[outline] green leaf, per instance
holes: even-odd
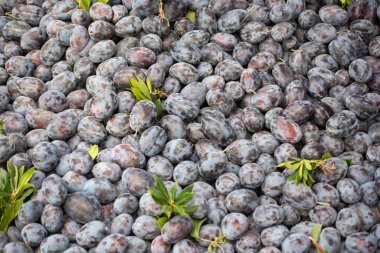
[[[153,91],[151,82],[151,78],[149,76],[146,78],[146,82],[149,92],[152,93]]]
[[[306,170],[311,171],[313,170],[313,166],[308,162],[305,162],[304,165],[306,169]]]
[[[139,87],[138,80],[137,80],[133,78],[129,78],[129,81],[131,85],[131,87],[138,88]]]
[[[287,178],[286,182],[295,181],[297,176],[297,172],[296,171],[294,172],[289,176]]]
[[[19,200],[20,201],[16,201],[13,205],[9,205],[5,210],[0,220],[0,231],[6,232],[10,223],[16,218],[20,208],[24,202]]]
[[[308,186],[311,187],[315,182],[315,181],[312,176],[313,175],[308,174]]]
[[[302,181],[303,179],[303,184],[306,185],[307,185],[308,178],[309,172],[308,174],[308,170],[304,169],[306,170],[303,170]]]
[[[177,196],[178,182],[175,182],[171,190],[171,199],[175,200]]]
[[[317,242],[318,242],[319,238],[322,228],[322,224],[318,223],[316,223],[312,228],[311,233],[311,237]]]
[[[131,86],[131,91],[135,96],[137,101],[146,100],[146,99],[144,95],[138,88],[132,87]]]
[[[351,166],[352,162],[352,158],[343,158],[343,161],[344,159],[348,167]]]
[[[303,166],[304,168],[303,162],[300,166],[299,170],[298,168],[298,174],[299,172],[298,177],[302,178],[303,176],[303,170],[304,172]]]
[[[342,8],[345,8],[349,6],[350,4],[350,0],[340,0]]]
[[[208,218],[205,218],[200,220],[198,219],[192,219],[192,225],[193,223],[192,229],[190,234],[191,236],[192,237],[196,239],[200,237],[199,235],[199,231],[202,225],[207,219]]]
[[[321,158],[323,160],[327,159],[332,157],[333,156],[329,153],[324,153]]]
[[[32,177],[35,170],[35,168],[33,167],[29,169],[24,173],[23,174],[20,178],[19,182],[18,183],[19,189],[25,189],[29,187],[29,185],[28,183]]]
[[[95,160],[99,152],[99,148],[98,145],[94,144],[96,145],[93,145],[89,148],[87,152],[89,153],[93,160]]]
[[[179,195],[177,199],[180,199],[183,194],[187,193],[191,193],[193,189],[194,184],[192,184],[188,186],[183,189],[182,190]]]
[[[154,103],[156,106],[157,113],[157,117],[160,118],[162,114],[162,104],[160,100],[161,99],[156,99],[154,102]]]
[[[181,216],[188,216],[187,212],[186,211],[182,206],[175,204],[173,206],[173,211]]]
[[[77,3],[79,7],[88,12],[89,12],[90,7],[91,3],[91,0],[76,0]]]
[[[188,205],[190,206],[186,206],[185,211],[186,209],[186,213],[190,216],[191,216],[197,211],[198,207],[197,205]]]
[[[107,3],[110,1],[108,0],[96,0],[93,2],[98,2]]]
[[[148,100],[152,100],[150,92],[147,86],[143,80],[141,78],[137,77],[138,83],[138,88],[144,95]]]
[[[168,219],[170,219],[170,218],[172,214],[173,210],[170,206],[166,205],[163,205],[162,207],[164,212]]]
[[[149,190],[147,191],[151,194],[152,198],[154,201],[162,206],[164,205],[168,205],[169,203],[165,198],[161,192],[156,189],[152,188],[148,189]]]
[[[35,189],[33,188],[29,188],[31,189],[26,190],[19,199],[19,200],[23,201],[28,197],[35,192]]]
[[[176,204],[179,205],[183,205],[187,203],[188,202],[193,199],[194,195],[195,194],[191,192],[191,193],[186,192],[186,193],[180,195],[180,197],[178,197],[175,201]]]
[[[186,13],[186,17],[191,21],[194,23],[195,23],[195,12],[190,10]]]
[[[3,127],[3,123],[4,122],[0,121],[0,134],[5,134],[5,131]]]
[[[276,166],[277,167],[284,167],[294,170],[298,169],[301,163],[297,161],[288,161],[283,163],[282,163]]]
[[[170,199],[170,195],[167,188],[163,182],[161,178],[156,175],[154,175],[154,178],[156,186],[155,189],[156,189],[162,194],[162,198],[169,203]]]
[[[157,219],[157,223],[160,229],[161,231],[162,229],[165,224],[169,219],[165,216],[163,217],[161,217]]]

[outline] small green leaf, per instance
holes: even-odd
[[[181,216],[188,216],[187,212],[186,211],[182,206],[175,204],[173,206],[173,211]]]
[[[286,182],[295,181],[297,176],[297,172],[296,171],[294,172],[289,176],[287,178]]]
[[[20,189],[21,187],[26,186],[32,177],[35,170],[35,168],[33,167],[29,169],[24,173],[23,174],[20,179],[19,184]]]
[[[193,189],[194,185],[195,184],[192,184],[188,186],[183,189],[182,190],[179,195],[178,198],[179,199],[182,197],[180,196],[186,193],[191,193]]]
[[[161,192],[154,188],[150,188],[149,190],[148,188],[148,192],[152,195],[151,196],[154,201],[162,206],[163,205],[168,205],[169,203],[165,198]]]
[[[314,170],[313,169],[312,165],[308,162],[305,162],[305,165],[304,163],[306,170],[310,171]]]
[[[129,81],[131,85],[131,87],[138,88],[139,84],[138,85],[138,80],[137,80],[133,78],[129,78]]]
[[[93,160],[95,160],[99,152],[99,150],[98,145],[94,144],[96,145],[93,145],[89,148],[87,152],[89,153]]]
[[[156,99],[154,102],[156,106],[157,113],[157,117],[160,118],[162,114],[162,104],[160,100],[161,99]]]
[[[302,178],[303,177],[303,173],[304,169],[303,170],[304,165],[302,164],[301,164],[299,169],[298,170],[298,174],[299,172],[298,177]]]
[[[144,95],[148,100],[152,100],[151,95],[147,86],[143,80],[139,77],[137,77],[138,83],[138,88]]]
[[[191,216],[197,211],[198,207],[197,205],[188,205],[190,206],[186,206],[185,211],[186,209],[186,213],[190,216]]]
[[[177,196],[178,182],[175,182],[171,190],[171,199],[175,200]]]
[[[135,96],[137,101],[145,100],[146,99],[143,94],[138,88],[133,87],[129,88],[131,89],[131,91]]]
[[[319,238],[322,228],[322,224],[318,223],[316,223],[312,228],[311,233],[311,237],[317,242],[318,242]]]
[[[183,205],[187,203],[188,202],[193,199],[194,195],[195,194],[191,192],[191,193],[186,192],[186,193],[180,195],[175,201],[175,203],[179,205]]]
[[[343,161],[344,159],[348,167],[351,166],[352,162],[352,158],[343,158]]]
[[[300,165],[300,162],[294,161],[289,161],[282,163],[276,166],[277,167],[284,167],[294,170],[298,169]]]
[[[332,157],[333,156],[329,153],[324,153],[321,158],[323,160],[327,159]]]
[[[168,219],[170,219],[171,215],[173,211],[173,210],[170,206],[164,205],[162,207],[165,214]]]
[[[161,192],[163,199],[165,199],[169,204],[170,199],[170,195],[167,188],[163,182],[161,178],[156,175],[154,175],[154,178],[156,186],[155,188],[159,191]]]
[[[192,227],[191,234],[190,232],[191,237],[195,238],[196,239],[200,237],[199,235],[199,231],[202,225],[207,219],[208,218],[205,218],[200,220],[198,219],[193,219],[192,222],[193,226]]]
[[[315,181],[312,176],[313,175],[308,174],[308,186],[311,187],[315,182]]]
[[[79,7],[88,12],[89,12],[90,7],[91,3],[91,0],[76,0],[77,3]]]
[[[161,217],[157,219],[157,223],[160,229],[161,231],[162,229],[165,224],[169,219],[165,216],[163,217]]]
[[[344,8],[348,7],[350,4],[350,0],[340,0],[341,4],[341,7]]]
[[[9,224],[16,218],[20,208],[22,206],[23,202],[24,201],[17,200],[13,205],[9,205],[5,210],[0,220],[0,231],[4,231],[5,232],[8,228]]]
[[[151,82],[151,78],[149,76],[146,78],[146,82],[149,92],[152,93],[153,91]]]
[[[5,134],[5,131],[3,127],[3,123],[4,122],[0,121],[0,134]]]
[[[195,14],[197,14],[193,11],[190,11],[190,10],[186,13],[186,17],[191,21],[194,23],[195,23]]]
[[[108,0],[94,0],[94,2],[98,2],[107,3],[110,1]]]

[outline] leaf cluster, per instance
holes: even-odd
[[[98,145],[94,144],[96,145],[92,145],[87,151],[89,153],[93,160],[95,160],[96,159],[99,152],[99,148]]]
[[[135,96],[137,101],[145,100],[149,100],[153,102],[156,106],[157,114],[158,119],[161,116],[162,112],[162,106],[161,101],[158,95],[160,94],[159,90],[152,87],[151,81],[151,77],[147,77],[145,82],[140,78],[136,75],[136,79],[134,78],[130,78],[129,81],[131,85],[131,91]]]
[[[188,205],[187,203],[193,199],[194,195],[192,191],[193,187],[193,184],[188,186],[178,193],[177,191],[178,187],[178,182],[176,182],[171,189],[167,188],[161,178],[155,175],[154,176],[156,187],[152,187],[148,188],[148,191],[151,195],[154,201],[162,206],[165,216],[161,217],[157,217],[159,226],[161,229],[165,223],[171,218],[173,214],[177,214],[181,216],[189,216],[193,215],[196,211],[198,207],[197,205]]]
[[[318,223],[316,223],[312,228],[311,232],[311,236],[309,238],[313,244],[316,248],[317,249],[317,253],[331,253],[328,251],[324,250],[320,244],[318,242],[322,229],[322,224]]]
[[[297,185],[301,182],[305,185],[311,187],[315,182],[313,175],[318,167],[320,169],[326,174],[329,173],[333,173],[333,170],[335,170],[335,164],[323,162],[325,160],[332,157],[330,153],[325,153],[320,159],[316,159],[312,160],[304,159],[294,157],[290,157],[288,161],[282,163],[277,165],[276,167],[285,167],[295,171],[287,178],[287,182],[291,181],[295,181]],[[351,159],[350,159],[345,159],[349,167],[352,161]]]
[[[33,167],[27,170],[25,170],[24,166],[18,169],[16,166],[8,162],[7,165],[7,170],[0,168],[0,231],[6,231],[9,225],[17,216],[20,208],[23,204],[25,199],[35,192],[34,186],[29,182],[33,174],[35,169]]]
[[[91,4],[91,0],[76,0],[77,3],[80,8],[88,12],[89,12]],[[110,1],[108,0],[93,0],[94,3],[98,2],[107,3]]]
[[[347,8],[350,4],[350,0],[340,0],[341,4],[342,9],[343,8]]]

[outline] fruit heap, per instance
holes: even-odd
[[[378,0],[353,0],[343,8],[339,0],[96,0],[87,11],[80,8],[75,0],[0,0],[0,167],[13,166],[35,169],[30,182],[34,187],[25,198],[14,221],[0,233],[1,252],[128,253],[204,252],[233,253],[290,253],[326,252],[373,253],[380,249],[380,9]],[[4,187],[2,177],[7,175],[3,170],[0,174],[0,189]],[[6,204],[1,191],[0,210]]]

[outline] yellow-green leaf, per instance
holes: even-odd
[[[341,4],[342,7],[345,8],[349,6],[350,4],[350,0],[340,0]]]
[[[77,3],[79,7],[88,12],[89,12],[90,7],[91,3],[91,0],[76,0]]]
[[[96,0],[93,2],[98,2],[107,3],[110,1],[108,0]]]
[[[0,134],[5,134],[5,131],[3,127],[3,123],[4,122],[0,121]]]
[[[160,100],[161,99],[156,99],[154,102],[156,106],[157,116],[159,118],[161,117],[162,113],[162,104]]]
[[[174,204],[173,207],[173,211],[181,216],[188,216],[188,214],[187,214],[185,209],[181,206],[176,204]]]
[[[153,91],[151,82],[151,78],[148,76],[146,79],[146,83],[150,93],[154,92]]]
[[[329,153],[324,153],[321,158],[323,160],[327,159],[332,157],[333,156]]]
[[[194,195],[194,193],[190,192],[192,193],[186,192],[188,193],[181,194],[175,201],[175,203],[179,205],[183,205],[187,203],[188,202],[193,199]]]
[[[134,87],[131,87],[131,91],[135,96],[137,101],[145,100],[146,99],[139,89]]]
[[[160,229],[161,231],[163,227],[168,220],[169,219],[165,216],[163,217],[161,217],[157,219],[157,223]]]
[[[138,88],[138,81],[137,80],[133,78],[129,78],[129,81],[131,85],[131,87]]]
[[[0,231],[6,232],[10,223],[16,218],[20,208],[22,206],[23,202],[24,201],[17,200],[13,205],[9,205],[5,210],[0,220]]]
[[[319,239],[319,238],[322,228],[322,224],[316,223],[312,228],[311,232],[311,236],[317,243]]]
[[[151,196],[154,201],[162,206],[164,205],[168,205],[170,203],[165,198],[161,192],[154,188],[149,188],[148,191],[151,195]]]
[[[188,215],[191,216],[197,211],[198,207],[197,205],[188,205],[190,206],[186,206],[185,210]]]
[[[202,225],[207,219],[208,218],[205,218],[200,220],[198,219],[193,219],[192,222],[193,226],[190,234],[191,236],[192,237],[196,239],[199,238],[199,231]]]
[[[167,188],[163,182],[161,178],[156,175],[154,175],[154,178],[156,186],[155,189],[156,189],[162,194],[162,198],[169,202],[170,198],[170,195]]]
[[[189,10],[186,14],[186,17],[191,21],[194,23],[195,23],[195,14],[197,14],[193,11]]]
[[[305,162],[304,165],[306,169],[306,170],[310,171],[314,169],[313,168],[312,166],[309,162]]]
[[[94,144],[96,145],[91,146],[88,150],[87,152],[89,153],[93,160],[95,160],[99,152],[99,150],[98,145]]]
[[[175,182],[171,190],[171,199],[174,199],[172,200],[176,199],[177,196],[178,182]]]
[[[138,88],[144,95],[148,100],[152,100],[151,95],[147,86],[141,78],[137,77],[138,79]]]

